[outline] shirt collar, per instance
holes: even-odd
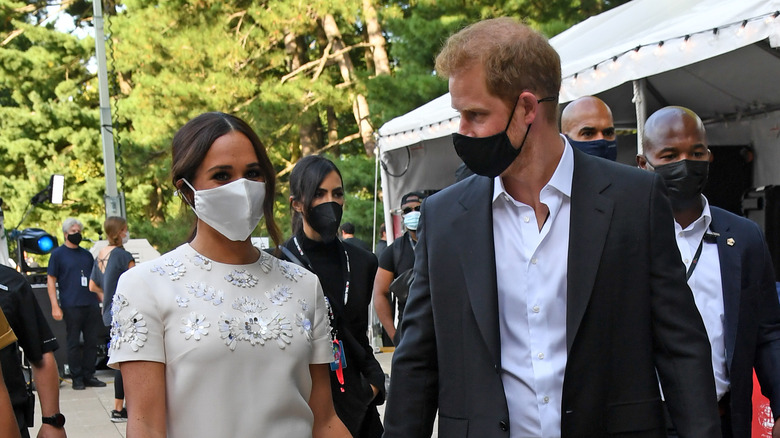
[[[703,235],[710,227],[712,220],[711,211],[708,200],[703,194],[701,196],[703,205],[702,215],[689,225],[689,226],[683,230],[680,224],[675,221],[675,228],[676,232],[682,232],[699,234]]]
[[[551,178],[542,190],[544,192],[545,188],[551,187],[567,197],[571,198],[571,191],[573,178],[574,164],[574,158],[571,145],[566,137],[561,134],[561,137],[565,143],[564,150],[560,160]],[[504,194],[512,198],[506,191],[503,184],[502,177],[494,177],[493,202]]]

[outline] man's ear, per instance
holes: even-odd
[[[637,167],[641,169],[645,169],[646,170],[647,161],[644,155],[640,154],[637,154],[636,157]]]
[[[709,163],[712,163],[714,159],[714,155],[711,149],[708,148],[707,150],[709,155],[708,160]]]

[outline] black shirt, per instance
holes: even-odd
[[[55,351],[59,346],[40,308],[29,283],[20,273],[4,265],[0,265],[0,305],[10,325],[18,339],[18,344],[24,352],[25,356],[29,362],[37,362],[41,360],[44,353]],[[27,399],[25,386],[26,382],[21,367],[21,360],[18,349],[13,345],[0,350],[0,361],[5,382],[15,408],[25,404]]]

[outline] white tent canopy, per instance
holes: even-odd
[[[616,127],[641,130],[643,120],[655,110],[666,105],[681,105],[692,109],[706,121],[711,144],[751,144],[758,153],[753,175],[756,186],[780,183],[780,148],[776,139],[780,122],[780,88],[776,84],[780,75],[780,53],[775,49],[780,43],[780,0],[635,0],[582,22],[549,40],[561,56],[563,81],[559,101],[565,103],[585,95],[598,95],[612,108]],[[458,129],[459,116],[450,106],[449,95],[444,95],[404,115],[390,121],[379,129],[378,157],[384,165],[381,174],[388,235],[392,235],[390,208],[397,208],[401,195],[412,190],[438,190],[454,182],[454,172],[460,162],[451,145],[450,134]]]

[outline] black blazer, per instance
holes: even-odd
[[[375,254],[347,243],[341,242],[349,255],[350,269],[350,281],[349,296],[345,307],[344,302],[344,289],[340,290],[339,296],[329,296],[329,301],[335,315],[339,338],[343,342],[347,366],[344,370],[344,392],[334,372],[330,372],[334,406],[339,417],[348,428],[354,437],[369,438],[381,436],[382,430],[381,422],[376,406],[385,402],[385,374],[375,356],[367,336],[369,307],[372,296],[373,284],[378,264]],[[296,258],[300,254],[291,238],[284,245]],[[378,388],[380,392],[374,399],[370,384]],[[281,258],[297,263],[283,254]],[[309,270],[305,262],[300,265]]]
[[[719,437],[720,433],[708,338],[685,279],[685,271],[674,239],[673,218],[663,183],[656,175],[574,151],[574,160],[567,282],[567,362],[564,375],[561,428],[561,437],[599,437],[603,436],[666,437],[658,380],[660,376],[670,411],[682,437]],[[391,383],[385,417],[385,438],[429,437],[438,407],[440,437],[508,437],[510,422],[501,374],[496,271],[492,224],[492,179],[474,176],[431,196],[423,204],[415,256],[416,275],[406,308],[401,342],[394,354]]]
[[[732,429],[734,437],[750,437],[752,421],[753,366],[756,371],[763,394],[768,397],[775,417],[780,415],[780,310],[771,258],[762,233],[756,223],[716,207],[711,207],[712,221],[710,229],[720,235],[716,239],[720,265],[725,314],[724,335],[728,373],[730,381]]]

